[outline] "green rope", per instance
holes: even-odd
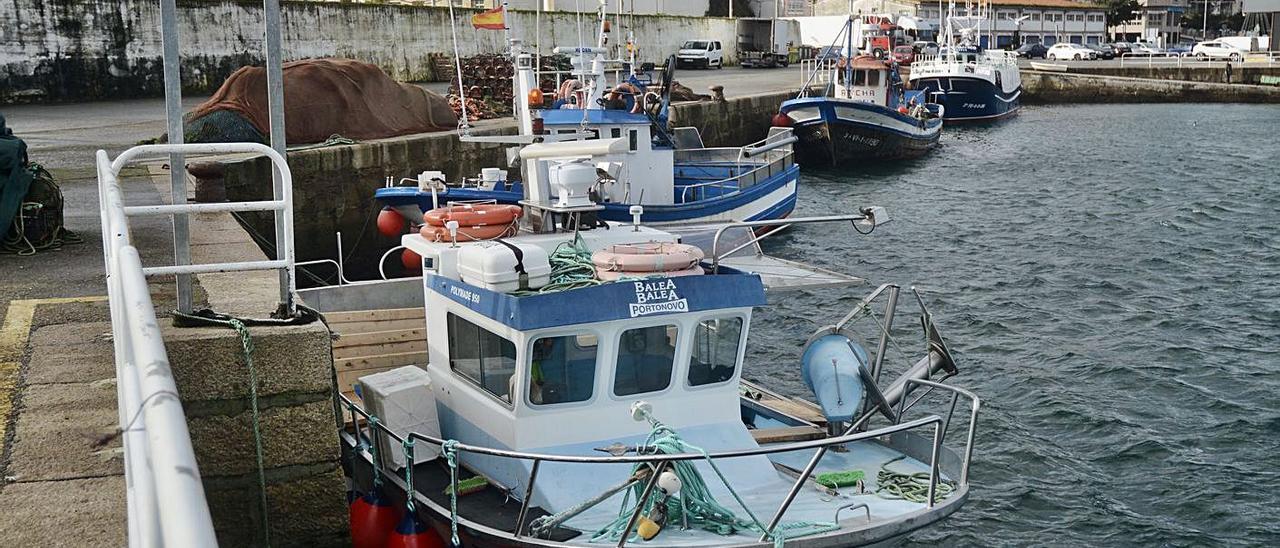
[[[450,484],[451,486],[457,483],[457,470],[458,466],[457,457],[457,448],[458,442],[455,440],[447,440],[442,444],[441,451],[446,459],[450,472]],[[457,494],[456,490],[450,491],[450,500],[451,540],[452,546],[460,546],[460,542],[458,532]]]
[[[686,442],[672,429],[659,421],[647,412],[643,416],[650,422],[652,429],[643,445],[661,454],[700,453],[738,504],[750,519],[743,519],[717,501],[692,461],[677,461],[670,466],[682,484],[679,494],[665,497],[660,503],[656,496],[642,502],[643,488],[639,483],[625,494],[617,518],[597,531],[591,538],[592,542],[604,540],[614,541],[631,532],[627,530],[631,515],[635,513],[637,505],[644,504],[643,514],[652,514],[657,504],[664,504],[668,523],[678,523],[726,536],[741,530],[766,531],[764,524],[757,518],[705,450]],[[788,536],[794,538],[837,530],[839,526],[833,523],[802,522],[779,524],[771,534],[776,546],[782,546]],[[636,505],[628,504],[633,490],[636,497]],[[651,466],[643,462],[633,468],[633,474],[642,466]],[[638,538],[636,534],[629,537],[629,541]],[[655,469],[650,473],[661,473]]]
[[[404,439],[403,446],[406,459],[405,471],[406,493],[406,504],[407,512],[412,516],[415,511],[414,493],[416,492],[412,478],[412,473],[414,466],[414,439],[411,437]]]
[[[252,357],[254,349],[253,342],[248,329],[242,321],[238,319],[232,318],[224,322],[217,320],[212,320],[229,326],[236,330],[240,337],[243,351],[249,375],[250,398],[252,417],[252,428],[254,439],[256,464],[259,487],[259,500],[263,525],[264,545],[270,547],[270,527],[268,514],[266,481],[265,477],[264,456],[260,423],[260,414],[257,389],[258,384],[256,370]]]
[[[322,142],[313,144],[288,147],[289,152],[307,150],[339,145],[350,145],[359,143],[356,140],[344,137],[335,133]]]
[[[915,503],[924,503],[928,502],[929,472],[908,473],[896,472],[889,469],[889,465],[905,458],[905,455],[890,460],[882,464],[877,476],[877,485],[876,494],[882,498],[893,500],[904,500]],[[950,481],[939,479],[935,487],[934,502],[947,498],[954,490],[954,486]]]
[[[592,252],[578,234],[573,241],[560,243],[548,257],[551,268],[550,283],[536,290],[519,291],[513,294],[522,295],[540,294],[589,287],[605,283],[596,278],[595,267],[591,260]]]

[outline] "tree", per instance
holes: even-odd
[[[1141,7],[1137,0],[1102,0],[1101,4],[1105,9],[1105,17],[1108,28],[1115,27],[1139,18]]]

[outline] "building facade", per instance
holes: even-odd
[[[1096,44],[1108,41],[1104,9],[1094,4],[1069,0],[993,0],[990,5],[988,22],[982,25],[983,34],[979,41],[984,47],[1015,48],[1024,43],[1041,43],[1047,46],[1060,42],[1087,44]],[[917,15],[924,20],[940,26],[945,8],[925,1],[919,4]]]
[[[1187,11],[1188,0],[1138,0],[1141,7],[1136,13],[1134,19],[1126,23],[1111,28],[1110,32],[1117,41],[1144,41],[1166,46],[1178,43],[1182,37],[1181,20],[1183,13]]]

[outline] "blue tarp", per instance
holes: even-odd
[[[26,167],[28,162],[27,149],[25,142],[13,135],[12,130],[6,127],[5,118],[0,114],[0,237],[7,233],[27,193],[33,178],[31,173]]]

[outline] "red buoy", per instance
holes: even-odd
[[[422,257],[415,252],[405,247],[401,256],[402,264],[407,271],[414,272],[420,272],[422,268]]]
[[[790,117],[780,112],[771,117],[771,125],[777,127],[792,127],[793,121]]]
[[[423,523],[411,514],[406,514],[388,538],[385,544],[386,548],[446,548],[446,543],[432,528]]]
[[[352,543],[355,548],[382,548],[387,542],[401,516],[402,506],[394,505],[377,493],[377,489],[354,500],[351,505],[349,514]]]
[[[394,238],[405,234],[405,219],[399,212],[389,207],[384,207],[378,215],[376,224],[379,232],[385,236]]]

